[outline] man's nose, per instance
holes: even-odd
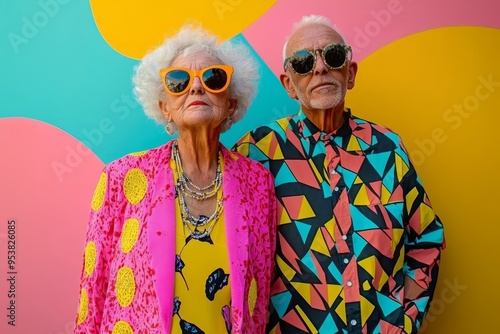
[[[328,68],[325,64],[323,60],[322,54],[320,50],[316,50],[315,52],[316,56],[316,62],[314,70],[314,74],[323,74],[327,72],[328,72]]]

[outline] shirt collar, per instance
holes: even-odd
[[[302,109],[298,113],[296,117],[295,116],[297,127],[298,133],[305,138],[313,137],[317,141],[323,139],[337,136],[344,137],[349,136],[352,132],[351,123],[352,119],[351,114],[351,110],[347,107],[343,114],[343,124],[337,129],[329,133],[324,132],[317,128],[306,116]]]

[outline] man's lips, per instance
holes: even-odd
[[[335,83],[333,82],[323,82],[319,84],[314,86],[312,89],[312,90],[324,88],[331,87],[335,86]]]
[[[206,105],[208,104],[202,101],[196,100],[198,101],[194,101],[189,104],[188,107],[190,106],[201,105]]]

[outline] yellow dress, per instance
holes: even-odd
[[[230,284],[228,252],[226,238],[223,209],[209,236],[202,241],[191,238],[188,230],[182,222],[179,200],[176,196],[176,267],[174,293],[174,311],[171,332],[172,334],[193,333],[219,334],[230,333]],[[170,163],[174,173],[176,185],[178,177],[175,172],[175,163],[173,158]],[[222,200],[222,186],[216,195],[218,199]],[[222,157],[220,157],[221,171],[223,170],[223,164]],[[210,223],[197,230],[203,231]]]

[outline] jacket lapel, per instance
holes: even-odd
[[[148,223],[148,234],[149,248],[152,260],[152,266],[155,271],[155,281],[154,283],[165,331],[165,333],[169,333],[171,329],[175,271],[175,190],[173,173],[170,167],[170,161],[172,141],[162,148],[163,152],[159,153],[159,157],[155,162],[158,169],[154,186],[154,193],[152,197],[152,203],[156,203]]]
[[[229,260],[231,283],[231,308],[233,332],[240,333],[242,329],[242,320],[245,315],[244,312],[245,293],[247,282],[245,282],[246,270],[248,266],[248,227],[242,217],[247,209],[245,206],[246,201],[241,190],[241,184],[240,177],[245,171],[241,168],[238,156],[229,151],[221,145],[224,163],[223,180],[224,213],[229,256]],[[239,315],[235,316],[236,312]]]
[[[172,319],[172,310],[174,294],[175,264],[175,224],[170,222],[175,222],[175,194],[174,177],[169,166],[172,142],[163,147],[163,151],[157,165],[164,167],[159,169],[155,186],[153,200],[158,202],[149,220],[148,233],[149,245],[152,261],[152,266],[155,271],[155,290],[156,290],[165,332],[170,332]],[[239,157],[221,146],[224,164],[223,179],[223,197],[224,213],[231,282],[231,301],[232,325],[234,333],[241,332],[243,323],[246,284],[245,277],[249,259],[248,254],[248,227],[242,218],[247,210],[245,198],[240,189],[241,183],[239,175],[245,172],[238,163]]]

